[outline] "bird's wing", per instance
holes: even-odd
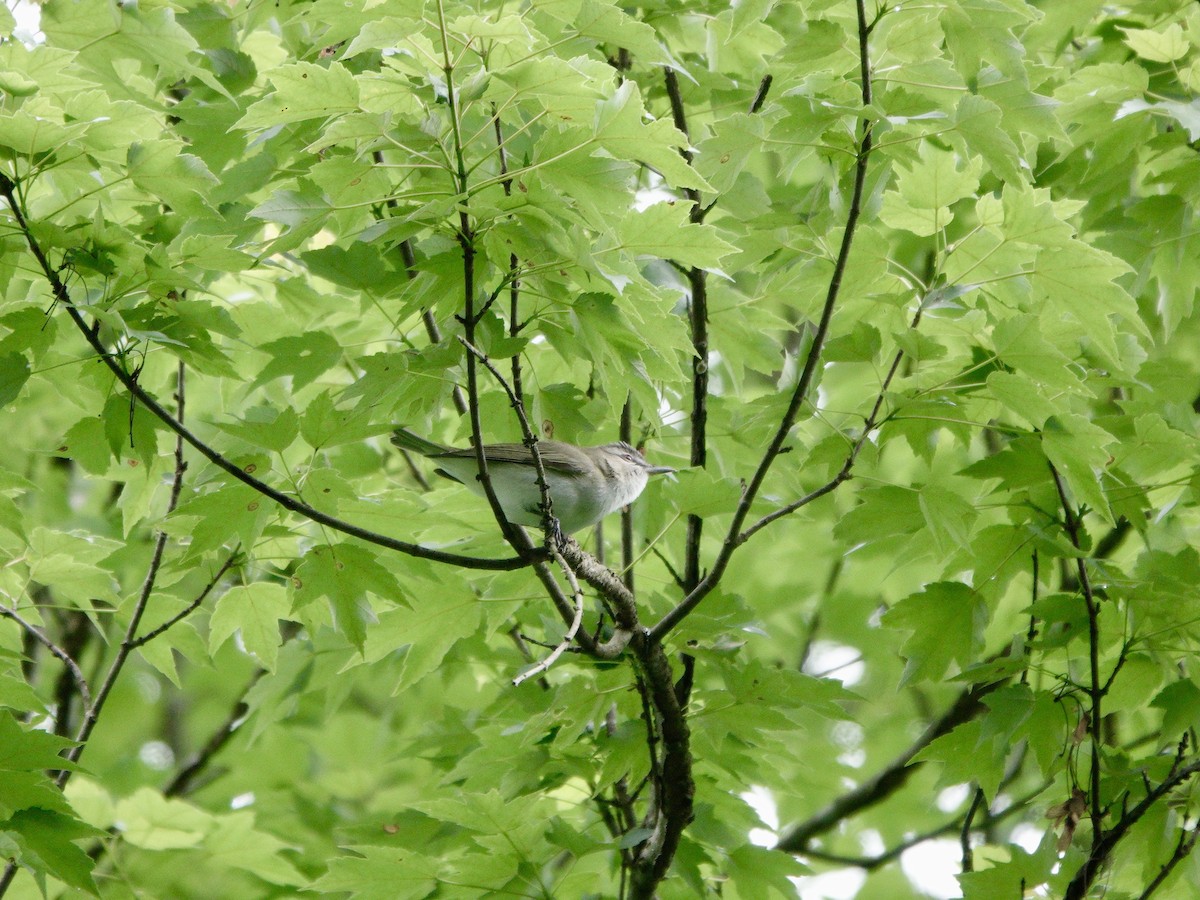
[[[485,454],[489,463],[507,463],[534,467],[533,457],[528,447],[520,443],[503,443],[485,445]],[[586,469],[562,453],[556,452],[552,442],[542,441],[538,446],[544,469],[568,476],[581,476],[586,474]],[[454,448],[438,454],[430,454],[431,458],[460,458],[475,459],[474,449]]]

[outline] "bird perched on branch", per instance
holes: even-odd
[[[536,445],[543,467],[554,514],[563,533],[571,533],[595,524],[612,512],[634,501],[643,491],[651,475],[675,472],[674,468],[651,465],[635,448],[621,441],[587,448],[553,440],[539,440]],[[542,501],[533,454],[528,446],[518,443],[485,444],[483,450],[492,487],[507,520],[515,525],[542,525]],[[462,484],[476,494],[486,495],[479,476],[475,449],[447,447],[428,440],[405,428],[396,428],[390,441],[397,447],[423,455],[438,464],[437,473]]]

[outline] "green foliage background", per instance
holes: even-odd
[[[179,505],[168,515],[176,436],[119,384],[63,308],[30,246],[41,247],[80,317],[129,375],[235,466],[329,516],[398,539],[485,558],[511,556],[483,502],[458,487],[425,488],[385,439],[396,422],[454,444],[471,435],[452,392],[465,385],[464,280],[469,255],[476,345],[502,368],[519,358],[530,419],[543,435],[590,444],[615,439],[623,406],[652,460],[687,470],[651,485],[632,514],[638,610],[651,626],[683,599],[690,514],[705,524],[691,551],[702,575],[726,545],[737,501],[781,423],[826,299],[851,208],[862,121],[872,128],[861,210],[813,388],[752,506],[748,524],[829,484],[829,493],[766,525],[737,549],[714,591],[663,640],[696,661],[688,709],[697,805],[660,897],[794,895],[789,876],[851,864],[869,873],[860,898],[920,896],[893,859],[913,839],[975,832],[965,897],[1061,896],[1106,835],[1113,840],[1091,892],[1108,897],[1194,896],[1196,669],[1198,332],[1200,7],[1174,0],[1126,3],[945,0],[866,6],[872,103],[864,108],[856,6],[851,1],[379,3],[48,0],[36,42],[14,39],[12,14],[0,11],[0,166],[25,220],[0,210],[0,606],[0,855],[19,863],[11,895],[213,897],[615,896],[625,885],[620,855],[647,837],[618,813],[653,765],[634,666],[566,655],[540,680],[509,682],[545,650],[511,635],[557,643],[564,628],[530,571],[473,571],[391,551],[290,513],[186,447]],[[695,355],[686,302],[699,277],[708,291],[706,467],[690,467]],[[94,696],[119,658],[112,690],[63,793],[52,780],[59,753],[87,722],[88,700],[48,643],[75,659]],[[488,440],[520,440],[519,423],[497,381],[481,371],[477,398]],[[750,843],[759,815],[741,796],[755,786],[774,798],[781,850]],[[611,563],[622,555],[615,521],[585,544]],[[187,611],[215,579],[199,608],[122,658],[119,649]],[[841,652],[856,660],[852,684],[823,669]],[[674,116],[663,68],[677,72],[683,121]]]

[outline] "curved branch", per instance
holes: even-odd
[[[51,288],[54,299],[62,304],[84,338],[121,384],[142,404],[180,438],[220,469],[286,509],[334,530],[373,544],[422,558],[472,569],[513,570],[530,565],[528,556],[499,560],[482,559],[431,549],[376,533],[331,516],[262,482],[202,441],[172,415],[130,375],[119,365],[100,340],[97,331],[89,327],[30,230],[14,194],[15,184],[5,175],[0,172],[0,195],[6,199],[15,216],[28,244]]]
[[[963,691],[945,713],[889,765],[854,789],[841,796],[823,810],[791,829],[776,845],[776,849],[797,853],[807,853],[810,840],[833,828],[845,819],[881,802],[901,788],[923,763],[912,761],[916,754],[934,740],[983,712],[982,698],[1006,682],[998,681],[971,687]]]
[[[1102,711],[1101,706],[1105,690],[1100,681],[1099,664],[1099,607],[1092,588],[1084,556],[1076,557],[1077,578],[1085,602],[1088,620],[1089,672],[1089,732],[1091,740],[1089,810],[1092,827],[1092,851],[1094,855],[1103,837],[1103,805],[1100,792],[1101,776]],[[1079,521],[1071,507],[1063,480],[1053,463],[1048,463],[1064,515],[1065,529],[1073,547],[1082,553]]]
[[[1064,896],[1064,900],[1082,900],[1087,894],[1101,868],[1107,861],[1118,844],[1135,824],[1161,799],[1173,789],[1200,772],[1200,759],[1177,769],[1157,787],[1147,793],[1145,798],[1121,816],[1120,820],[1095,843],[1085,863],[1072,879]]]
[[[36,641],[41,644],[66,667],[75,683],[85,708],[90,707],[91,703],[90,693],[87,681],[75,660],[40,629],[28,622],[18,613],[14,610],[4,606],[0,606],[0,615],[12,620]]]
[[[710,571],[679,604],[666,614],[650,631],[651,640],[660,641],[688,615],[718,584],[739,542],[743,525],[773,463],[780,453],[813,383],[842,285],[861,210],[869,157],[873,149],[872,125],[863,114],[852,191],[846,222],[822,311],[805,364],[781,421],[764,455],[739,501],[725,539]],[[868,42],[870,31],[863,0],[856,0],[860,61],[862,106],[869,107],[872,101],[872,88]]]
[[[145,634],[131,641],[131,647],[136,649],[155,639],[188,616],[200,606],[227,571],[232,567],[240,553],[240,544],[229,555],[218,570],[190,604],[174,616]]]

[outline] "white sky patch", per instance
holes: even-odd
[[[1024,823],[1019,823],[1013,829],[1010,836],[1010,841],[1020,847],[1028,853],[1033,854],[1041,844],[1045,833],[1045,829]]]
[[[813,876],[805,876],[791,879],[797,886],[801,900],[853,900],[866,881],[866,873],[855,867],[827,872]]]
[[[9,8],[16,23],[12,37],[29,47],[45,43],[45,36],[40,29],[40,6],[30,0],[17,0],[9,3]]]
[[[237,810],[251,806],[257,801],[254,792],[246,792],[235,796],[230,801],[230,809]]]
[[[939,792],[936,801],[937,808],[944,812],[953,812],[965,803],[971,792],[970,784],[960,784],[948,787]]]
[[[172,767],[175,762],[175,755],[169,745],[162,741],[154,740],[142,744],[138,752],[139,760],[148,767],[157,771],[164,771]]]
[[[865,673],[865,665],[862,660],[862,653],[857,648],[832,641],[818,640],[813,643],[804,667],[806,673],[819,677],[830,677],[839,680],[844,686],[849,687],[861,681]]]
[[[962,893],[956,877],[960,870],[961,848],[957,840],[947,838],[928,841],[911,848],[903,853],[900,860],[902,870],[915,887],[929,896],[943,900],[960,897]]]
[[[767,828],[752,828],[748,835],[751,842],[757,846],[770,848],[775,846],[778,840],[779,817],[776,802],[770,790],[763,786],[756,785],[739,795],[755,812]]]
[[[864,856],[878,856],[884,853],[887,848],[881,834],[876,829],[864,829],[859,836],[859,842]]]

